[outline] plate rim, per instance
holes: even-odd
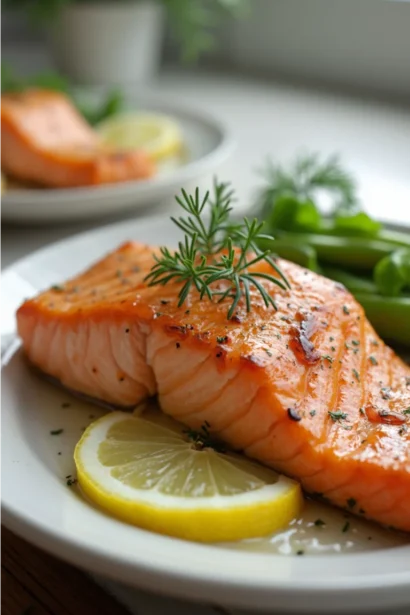
[[[382,591],[388,591],[396,601],[388,602],[393,606],[401,606],[410,603],[410,569],[390,574],[384,570],[367,578],[359,577],[317,579],[316,585],[310,578],[307,585],[302,577],[296,586],[293,573],[288,579],[270,579],[269,588],[266,584],[246,586],[239,585],[240,581],[209,571],[209,575],[198,577],[194,569],[187,564],[184,574],[172,569],[163,560],[149,565],[139,556],[131,562],[117,554],[100,553],[96,549],[76,541],[66,533],[45,527],[39,520],[35,524],[29,517],[14,509],[12,503],[2,498],[3,521],[6,526],[31,542],[59,556],[65,551],[64,558],[81,567],[87,559],[87,568],[96,572],[102,572],[101,559],[110,566],[103,572],[117,581],[126,579],[131,583],[136,572],[144,573],[138,585],[151,590],[159,578],[164,584],[164,593],[180,596],[189,594],[192,599],[206,599],[211,589],[216,596],[229,591],[230,599],[225,601],[237,606],[255,606],[255,598],[263,605],[274,596],[287,600],[291,591],[295,597],[308,596],[316,600],[349,591],[352,597],[368,592],[374,592],[374,598]],[[145,226],[153,228],[159,224],[168,225],[170,221],[159,214],[142,219],[123,221],[98,227],[49,244],[21,258],[2,271],[2,277],[14,272],[26,263],[55,250],[69,250],[75,242],[92,237],[100,244],[102,253],[107,250],[102,243],[104,236],[124,233],[124,240],[128,234],[142,232]],[[375,551],[364,553],[348,554],[340,556],[348,566],[349,562],[361,560],[374,556]],[[410,547],[406,545],[383,551],[390,552],[400,550],[410,555]],[[192,549],[213,548],[195,543],[186,543]],[[247,558],[259,558],[265,555],[246,553]],[[312,557],[298,558],[297,567],[303,561],[311,561]],[[313,556],[330,561],[334,561],[334,556]],[[170,541],[168,537],[154,535],[155,539]],[[269,558],[283,558],[287,556],[269,554]],[[406,592],[406,602],[402,602],[400,598]],[[373,601],[376,606],[379,602],[379,598]],[[403,229],[406,225],[398,225]]]

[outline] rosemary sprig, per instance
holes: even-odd
[[[177,202],[187,213],[188,217],[170,218],[185,234],[185,239],[178,244],[178,250],[172,252],[166,247],[160,247],[160,256],[154,256],[155,264],[145,279],[149,285],[165,285],[171,281],[181,283],[178,306],[182,306],[193,286],[199,293],[200,299],[206,298],[220,302],[228,298],[232,301],[226,317],[231,319],[240,301],[244,297],[247,312],[251,311],[251,286],[260,294],[266,307],[272,306],[276,310],[276,304],[261,282],[266,280],[275,284],[285,290],[290,287],[286,278],[269,254],[269,250],[263,251],[258,248],[258,241],[266,237],[261,232],[263,224],[256,220],[250,221],[245,218],[240,224],[230,222],[231,203],[234,194],[227,183],[218,183],[215,179],[212,198],[208,191],[202,199],[197,188],[193,196],[182,190],[182,197],[176,197]],[[279,277],[262,272],[248,270],[262,260],[266,262],[275,270]],[[206,204],[210,207],[210,218],[206,221],[203,215]]]

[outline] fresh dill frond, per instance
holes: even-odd
[[[337,155],[332,155],[323,160],[316,152],[298,156],[288,169],[269,160],[260,172],[265,184],[260,190],[257,196],[258,209],[263,217],[269,214],[273,203],[280,197],[292,197],[301,202],[315,202],[319,192],[326,193],[332,198],[334,211],[354,209],[357,201],[356,192],[356,183],[352,175],[343,168]]]
[[[226,317],[231,319],[241,299],[244,298],[247,312],[251,311],[251,286],[260,294],[266,307],[271,306],[276,309],[275,301],[262,284],[264,279],[286,290],[290,287],[286,278],[269,254],[269,250],[263,251],[258,247],[259,240],[266,238],[261,232],[263,224],[256,220],[250,221],[245,217],[241,223],[232,223],[229,218],[233,193],[228,184],[218,183],[215,179],[212,198],[208,192],[202,198],[197,187],[193,196],[182,190],[182,196],[175,197],[178,203],[189,216],[170,219],[185,233],[184,240],[178,243],[178,250],[172,252],[166,247],[160,247],[160,256],[154,256],[155,264],[145,279],[149,285],[165,285],[171,282],[181,283],[178,306],[182,306],[193,286],[198,292],[200,297],[221,302],[228,298],[232,301]],[[268,273],[248,269],[261,261],[266,261],[279,277]],[[204,218],[204,209],[207,204],[210,209],[209,219]]]

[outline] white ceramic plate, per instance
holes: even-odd
[[[250,608],[289,609],[327,613],[357,610],[410,606],[410,545],[402,539],[385,538],[381,530],[366,524],[361,537],[374,536],[373,543],[358,542],[358,532],[343,534],[339,519],[333,544],[337,547],[330,550],[323,532],[316,542],[315,554],[301,557],[274,554],[271,543],[205,546],[160,536],[124,524],[107,516],[82,499],[77,491],[66,485],[65,477],[73,473],[72,451],[83,427],[104,411],[72,399],[68,394],[41,380],[28,369],[17,343],[13,343],[14,311],[22,300],[37,290],[47,287],[82,269],[124,240],[134,238],[150,243],[174,243],[177,238],[174,228],[168,220],[154,218],[123,223],[80,235],[42,250],[22,260],[4,272],[2,282],[2,340],[8,343],[3,356],[2,400],[2,488],[3,522],[11,529],[32,542],[73,563],[116,580],[151,590],[209,602]],[[52,436],[49,431],[64,428],[63,434]],[[334,553],[343,541],[345,553]]]
[[[132,105],[139,110],[154,111],[170,115],[180,124],[186,149],[186,157],[182,160],[169,160],[161,165],[157,176],[148,180],[124,182],[105,186],[63,189],[22,189],[6,191],[2,198],[2,219],[19,223],[61,223],[113,214],[127,210],[134,210],[158,203],[167,198],[171,198],[182,185],[186,187],[217,169],[227,158],[233,150],[233,140],[225,127],[212,117],[185,108],[178,103],[159,102],[157,98],[141,96]]]

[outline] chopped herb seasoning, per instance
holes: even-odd
[[[225,453],[226,450],[223,444],[213,438],[209,430],[210,425],[206,420],[200,429],[201,430],[197,430],[189,429],[183,430],[183,433],[187,435],[188,439],[192,441],[194,449],[200,451],[206,448],[212,448],[218,452]]]
[[[313,417],[316,415],[316,410],[312,410],[308,413]]]
[[[347,504],[349,508],[354,508],[356,506],[357,502],[354,498],[351,498],[347,499]]]
[[[370,362],[374,365],[378,365],[378,361],[377,360],[373,355],[369,356],[369,358]]]
[[[346,349],[351,349],[351,347],[346,341],[345,344],[344,343]]]
[[[66,485],[70,487],[76,484],[79,481],[75,478],[67,478],[66,483]]]
[[[359,410],[360,414],[365,415],[365,411],[363,407],[362,406]]]
[[[264,349],[264,350],[269,357],[272,357],[273,356],[271,351],[267,349]]]
[[[71,406],[72,405],[68,402],[63,402],[61,405],[62,408],[67,408]]]
[[[347,520],[342,529],[342,533],[346,533],[349,530],[350,526],[350,522],[348,521]]]
[[[343,309],[344,314],[349,315],[350,313],[350,312],[347,306],[345,305],[344,304]]]
[[[331,364],[332,363],[334,359],[329,355],[322,355],[322,359],[324,360],[328,360]]]
[[[154,316],[155,318],[159,318],[159,317],[163,316],[163,313],[159,312],[155,312]]]
[[[276,334],[277,339],[281,339],[281,334],[279,333]]]
[[[261,332],[262,331],[266,329],[266,325],[262,325],[260,328]]]
[[[336,347],[335,346],[331,346],[331,351],[334,352],[336,351]]]
[[[51,290],[52,290],[56,292],[63,292],[64,290],[64,288],[60,285],[53,285],[51,286]]]
[[[410,415],[410,407],[406,408],[403,412],[403,414],[408,415]]]
[[[216,339],[218,344],[223,344],[227,342],[228,342],[228,336],[218,336]]]
[[[361,345],[359,344],[361,343],[357,340],[353,340],[351,341],[352,345],[357,346]]]
[[[405,379],[406,387],[410,387],[410,377],[406,377]]]
[[[356,369],[352,369],[352,372],[357,381],[360,382],[360,377],[359,373]]]
[[[329,341],[333,342],[335,338],[332,336],[330,336],[329,339]]]
[[[326,523],[321,519],[319,518],[314,521],[314,525],[317,527],[322,527],[326,525]]]
[[[391,391],[390,387],[382,387],[381,390],[381,395],[384,400],[389,400],[391,396],[390,395]]]
[[[345,420],[347,418],[348,414],[343,412],[339,410],[337,411],[328,411],[328,413],[330,417],[333,421]]]
[[[294,421],[298,422],[302,420],[302,418],[297,412],[294,408],[288,408],[287,411],[289,418]]]
[[[61,429],[52,430],[50,431],[50,435],[56,436],[57,435],[61,435],[59,434],[63,433],[64,429],[60,428]]]

